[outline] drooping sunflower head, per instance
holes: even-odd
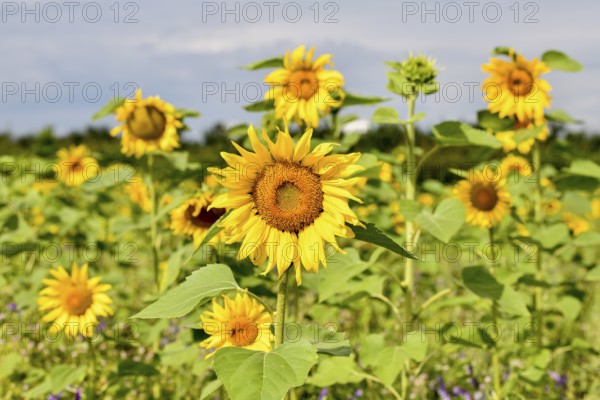
[[[516,172],[521,176],[529,176],[532,172],[532,168],[529,162],[525,158],[511,154],[509,154],[502,160],[499,166],[499,171],[500,175],[506,177],[512,172]]]
[[[54,279],[44,279],[43,283],[47,286],[40,293],[38,298],[39,310],[47,313],[43,318],[43,322],[53,322],[50,328],[53,332],[64,330],[68,337],[73,338],[78,332],[87,337],[92,336],[94,329],[97,325],[97,317],[101,316],[106,317],[113,313],[110,305],[113,300],[105,293],[112,287],[107,284],[100,284],[101,277],[88,278],[88,265],[84,264],[80,268],[75,262],[72,267],[71,275],[61,266],[49,271]]]
[[[364,168],[355,164],[360,157],[360,153],[327,155],[332,151],[334,143],[322,143],[310,151],[312,129],[307,130],[295,145],[286,126],[285,131],[279,131],[276,142],[272,142],[265,131],[262,135],[267,147],[261,142],[253,128],[249,128],[248,133],[254,152],[248,151],[233,142],[240,155],[220,153],[230,167],[210,170],[222,177],[221,184],[230,190],[216,198],[210,207],[234,209],[220,224],[230,236],[228,243],[242,242],[238,254],[240,258],[248,257],[257,265],[261,265],[268,259],[265,274],[276,267],[280,275],[294,264],[298,285],[301,281],[301,266],[312,272],[317,272],[320,264],[326,265],[325,244],[328,243],[340,252],[335,236],[350,238],[355,236],[346,223],[356,225],[361,224],[348,204],[348,198],[360,202],[349,190],[361,179],[350,176]]]
[[[98,163],[91,155],[89,148],[83,145],[73,146],[61,149],[57,152],[58,162],[53,166],[58,179],[65,185],[71,187],[79,186],[86,181],[95,178],[100,171]]]
[[[223,305],[213,298],[212,309],[201,313],[202,329],[211,336],[200,344],[204,349],[215,350],[225,347],[240,347],[253,350],[266,351],[271,351],[271,336],[270,327],[272,323],[272,317],[256,299],[252,299],[245,293],[237,293],[233,299],[225,295],[223,297]],[[214,351],[207,354],[206,359],[214,356]]]
[[[274,100],[276,117],[288,120],[294,120],[298,123],[302,123],[309,127],[317,127],[319,123],[319,115],[326,116],[332,108],[336,108],[341,105],[344,94],[342,87],[345,79],[339,71],[325,69],[326,65],[333,66],[330,54],[321,55],[313,62],[314,47],[307,51],[304,46],[299,46],[292,52],[288,51],[284,58],[284,68],[278,69],[265,76],[265,81],[270,87],[265,98]]]
[[[488,228],[495,226],[507,215],[510,209],[511,198],[509,193],[504,187],[505,183],[505,179],[498,176],[487,167],[482,171],[470,170],[468,178],[457,183],[454,189],[454,193],[464,204],[467,212],[466,221],[473,225]]]
[[[224,208],[209,208],[213,200],[213,194],[207,193],[200,196],[190,199],[175,209],[171,213],[171,228],[176,235],[181,235],[193,237],[194,245],[197,246],[201,243],[209,229],[218,219],[227,212]],[[221,230],[213,240],[221,242],[224,238],[224,234]]]
[[[116,111],[116,119],[123,124],[111,129],[111,135],[115,136],[122,132],[121,143],[122,153],[140,158],[144,153],[155,150],[171,151],[180,145],[177,129],[183,127],[180,117],[172,105],[161,100],[158,96],[150,97],[143,99],[141,89],[137,89],[134,99],[128,99]]]
[[[523,55],[513,55],[509,61],[493,57],[488,64],[482,66],[483,71],[492,75],[484,80],[483,88],[489,111],[499,114],[500,118],[509,117],[516,117],[518,121],[537,120],[543,118],[545,108],[550,107],[551,98],[548,92],[552,90],[550,84],[539,76],[550,71],[544,62],[537,59],[529,61]]]

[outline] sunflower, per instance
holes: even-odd
[[[170,151],[180,146],[177,129],[183,126],[180,116],[172,105],[163,101],[157,96],[142,99],[142,90],[138,89],[135,95],[135,99],[128,99],[116,111],[116,119],[123,124],[112,129],[110,133],[113,137],[122,132],[121,145],[123,154],[140,158],[144,153],[155,150]]]
[[[528,154],[531,150],[536,140],[542,141],[546,141],[549,135],[549,130],[544,119],[540,119],[535,122],[532,122],[527,119],[521,122],[517,121],[513,130],[497,132],[495,135],[498,140],[502,142],[503,146],[503,151],[507,153],[516,149],[522,154]],[[537,126],[543,126],[542,130],[539,132],[535,138],[531,138],[524,140],[517,144],[515,139],[516,131],[522,129],[530,129]]]
[[[529,176],[532,172],[532,168],[529,162],[525,158],[511,154],[510,154],[502,160],[499,166],[499,171],[500,175],[506,177],[513,171],[517,173],[521,176]]]
[[[554,198],[547,201],[542,204],[542,208],[545,214],[549,216],[551,216],[555,215],[560,211],[562,207],[562,203],[557,199]]]
[[[213,195],[207,193],[189,200],[178,207],[171,212],[171,229],[178,235],[185,235],[193,237],[194,245],[197,246],[201,243],[209,229],[226,211],[224,208],[209,208],[213,200]],[[213,240],[220,241],[224,239],[222,230]]]
[[[387,163],[388,162],[383,162],[380,169],[378,174],[378,178],[383,182],[385,182],[390,183],[393,179],[393,172],[391,164]]]
[[[124,190],[129,196],[131,201],[136,204],[139,205],[142,210],[149,213],[152,209],[152,202],[150,198],[149,188],[148,187],[139,176],[135,175],[131,180],[131,181],[124,186]]]
[[[237,293],[234,299],[223,295],[223,307],[213,298],[212,310],[203,312],[201,316],[202,328],[210,337],[199,344],[204,348],[216,350],[225,347],[240,347],[260,351],[271,351],[270,327],[272,323],[272,317],[256,299],[251,299],[247,293]],[[214,355],[214,351],[207,354],[206,358],[210,358]]]
[[[56,279],[44,279],[45,288],[39,292],[40,296],[37,300],[39,310],[48,312],[43,318],[44,322],[53,322],[49,329],[53,331],[64,330],[69,338],[73,338],[78,332],[87,337],[92,336],[94,327],[97,323],[97,316],[110,316],[113,312],[110,306],[113,300],[105,293],[112,287],[107,284],[100,284],[101,277],[88,278],[88,265],[84,264],[80,269],[74,262],[70,276],[61,265],[56,269],[51,269],[50,274]]]
[[[271,87],[267,93],[265,98],[274,100],[276,118],[294,119],[298,123],[302,122],[309,127],[317,127],[319,123],[319,111],[323,116],[328,114],[332,108],[336,108],[341,105],[344,94],[342,90],[344,79],[340,72],[333,70],[325,70],[326,65],[333,66],[330,54],[321,55],[313,62],[314,47],[306,53],[305,46],[299,46],[292,52],[287,51],[284,60],[284,68],[273,71],[265,77],[265,82]]]
[[[468,178],[457,183],[454,189],[454,194],[462,201],[466,208],[467,214],[466,221],[471,224],[485,228],[490,228],[499,223],[509,211],[511,199],[510,195],[504,187],[506,181],[503,177],[499,179],[487,168],[482,171],[470,171]],[[492,180],[489,176],[493,176]]]
[[[84,182],[97,176],[100,170],[97,161],[91,155],[89,148],[83,145],[60,149],[57,153],[58,160],[54,167],[55,172],[59,181],[70,187],[75,187],[80,185]]]
[[[338,251],[343,252],[337,245],[336,236],[351,238],[355,235],[346,224],[360,225],[359,221],[348,205],[348,199],[360,201],[348,191],[360,178],[347,178],[365,168],[355,164],[360,157],[360,153],[328,155],[335,145],[331,143],[321,143],[310,153],[312,129],[308,129],[295,145],[286,125],[285,131],[279,131],[276,143],[272,142],[264,130],[262,135],[269,147],[261,143],[253,127],[249,128],[248,133],[254,152],[248,151],[233,143],[241,156],[224,152],[220,153],[230,167],[210,171],[222,176],[221,184],[231,190],[217,197],[209,207],[234,209],[220,224],[230,236],[228,243],[243,241],[238,254],[239,258],[249,257],[255,265],[261,265],[268,258],[265,274],[276,267],[280,276],[293,264],[295,268],[297,284],[301,284],[301,265],[309,272],[317,272],[320,264],[326,265],[325,243],[329,243]]]
[[[486,95],[486,99],[489,103],[488,108],[491,112],[499,114],[500,118],[515,116],[519,121],[530,120],[538,120],[544,117],[544,108],[550,107],[551,99],[548,93],[551,89],[550,84],[539,76],[550,71],[544,62],[537,59],[529,61],[521,55],[514,55],[511,50],[511,62],[492,57],[489,64],[483,65],[482,70],[492,75],[485,79],[483,87]]]
[[[562,213],[562,219],[573,234],[576,237],[580,235],[584,232],[591,230],[591,225],[589,221],[573,213],[569,212]]]

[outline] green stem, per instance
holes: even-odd
[[[407,157],[406,164],[408,168],[405,172],[406,181],[405,194],[405,199],[414,201],[416,198],[416,184],[415,139],[414,122],[411,121],[414,114],[416,100],[416,96],[412,96],[408,98],[408,114],[407,118],[409,122],[406,126]],[[405,272],[403,286],[405,296],[404,307],[405,321],[413,321],[412,299],[414,291],[414,260],[406,258]],[[402,374],[402,397],[407,398],[409,391],[409,380],[408,373],[411,367],[410,361],[406,361]],[[415,238],[415,227],[413,221],[410,220],[406,222],[406,241],[407,245],[412,247],[415,243],[412,243]]]
[[[407,161],[408,171],[405,192],[405,199],[414,201],[416,197],[416,176],[411,169],[415,166],[415,156],[414,152],[415,140],[414,123],[409,121],[406,128],[407,132]],[[412,305],[412,299],[414,288],[414,259],[406,259],[404,285],[405,293],[405,317],[406,321],[411,321],[413,316]],[[413,245],[415,227],[413,221],[406,221],[406,240],[408,245]],[[408,98],[408,120],[411,121],[414,114],[416,98],[415,96]]]
[[[154,278],[157,291],[160,291],[160,279],[159,256],[159,252],[157,240],[157,218],[156,209],[157,205],[153,174],[154,158],[153,154],[148,154],[147,160],[148,164],[148,169],[150,177],[149,182],[149,187],[151,206],[151,233],[151,244],[153,259]]]
[[[534,312],[533,317],[535,320],[531,322],[536,329],[538,346],[543,347],[543,329],[544,325],[543,304],[543,289],[540,285],[544,277],[544,273],[542,259],[542,250],[541,246],[538,246],[536,252],[536,280],[538,284],[534,290]],[[538,227],[542,222],[542,211],[541,182],[541,157],[540,144],[536,141],[533,148],[533,166],[536,176],[536,183],[534,195],[534,220]]]
[[[88,343],[89,359],[90,357],[89,363],[90,363],[88,376],[89,384],[87,392],[88,398],[92,399],[96,398],[96,391],[97,381],[96,377],[97,373],[97,360],[95,347],[93,342],[91,338],[88,338]]]
[[[275,348],[279,347],[284,341],[284,331],[285,317],[287,302],[287,293],[288,279],[291,267],[291,265],[282,275],[279,280],[279,283],[277,296],[275,330]]]
[[[340,110],[338,107],[337,109],[333,109],[331,113],[332,121],[332,125],[333,137],[336,141],[340,138],[341,134],[341,127],[339,124],[339,115],[338,115]]]
[[[493,379],[494,388],[497,400],[502,400],[503,396],[502,393],[501,370],[499,351],[500,335],[498,323],[498,302],[494,298],[492,306],[492,320],[494,328],[495,342],[492,357]],[[493,227],[489,227],[489,244],[491,248],[491,255],[492,259],[490,265],[490,271],[492,275],[495,275],[496,259],[496,255],[494,245],[494,232]]]

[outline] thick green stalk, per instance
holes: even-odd
[[[497,400],[502,400],[503,397],[502,392],[501,369],[499,353],[500,333],[498,323],[498,308],[499,308],[497,300],[493,300],[492,309],[492,320],[494,328],[495,342],[492,357],[493,382]],[[489,244],[491,248],[491,255],[492,259],[490,265],[490,271],[492,275],[495,275],[496,255],[494,245],[494,232],[493,227],[489,227]]]
[[[284,331],[285,317],[287,302],[287,291],[289,272],[292,267],[290,266],[282,275],[279,280],[279,284],[278,288],[275,320],[275,348],[279,347],[284,341]]]
[[[414,124],[412,120],[414,113],[416,98],[415,96],[408,98],[408,123],[406,127],[407,133],[407,161],[405,196],[407,200],[416,200],[416,180],[415,143],[415,137]],[[408,323],[413,320],[412,300],[414,289],[414,259],[407,259],[405,267],[404,289],[405,291],[405,319]],[[408,246],[413,247],[417,244],[412,243],[415,237],[415,226],[413,221],[406,221],[406,241]]]
[[[542,249],[539,245],[536,250],[536,280],[538,284],[535,289],[534,298],[535,311],[533,317],[535,320],[531,322],[536,329],[538,346],[543,347],[543,329],[544,325],[543,302],[543,289],[540,285],[544,277],[542,258]],[[536,176],[536,183],[534,195],[534,220],[537,226],[540,227],[542,222],[541,174],[541,159],[540,144],[536,141],[533,147],[533,166]]]
[[[156,193],[154,183],[153,171],[154,159],[153,154],[149,154],[147,159],[150,178],[149,183],[149,187],[151,206],[151,219],[150,223],[151,227],[151,243],[153,259],[153,263],[154,277],[157,290],[160,290],[159,250],[157,240],[157,223],[156,206],[157,208]]]

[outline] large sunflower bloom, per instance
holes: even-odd
[[[319,123],[319,113],[324,116],[328,114],[332,108],[339,107],[342,103],[344,78],[340,72],[333,70],[325,70],[326,65],[333,66],[330,54],[321,55],[313,62],[314,47],[306,53],[305,46],[299,46],[292,52],[287,51],[284,60],[284,68],[273,71],[265,77],[265,82],[271,86],[265,97],[274,100],[276,117],[290,120],[294,119],[299,124],[302,120],[307,127],[317,127]]]
[[[78,146],[73,146],[61,149],[57,152],[58,161],[54,168],[58,179],[67,186],[73,187],[81,185],[84,182],[97,176],[100,170],[97,161],[92,157],[89,148],[83,144]]]
[[[550,84],[539,76],[550,71],[546,64],[536,59],[529,61],[521,55],[517,55],[509,61],[492,58],[488,64],[482,66],[483,71],[492,75],[485,79],[483,87],[486,95],[486,99],[489,103],[488,108],[491,112],[496,113],[502,118],[515,116],[519,121],[532,120],[536,121],[542,119],[544,115],[544,108],[550,107],[551,98],[548,92],[552,90]]]
[[[105,293],[112,287],[107,284],[100,284],[101,277],[88,278],[88,265],[84,264],[80,269],[74,262],[71,275],[61,266],[49,272],[55,279],[44,279],[43,283],[47,286],[39,292],[41,296],[37,299],[39,310],[48,312],[43,318],[43,322],[53,322],[49,329],[53,331],[64,330],[68,337],[73,338],[78,332],[87,337],[92,336],[94,329],[97,324],[97,316],[110,316],[113,312],[110,306],[113,300]]]
[[[332,151],[334,143],[321,143],[310,153],[312,129],[308,129],[295,145],[286,126],[286,131],[279,131],[276,143],[272,142],[264,131],[262,135],[269,147],[261,143],[253,127],[249,127],[248,134],[255,153],[248,151],[233,142],[241,156],[224,152],[220,153],[230,167],[210,170],[222,176],[221,184],[231,190],[217,197],[209,207],[234,209],[220,224],[230,236],[228,243],[243,241],[237,256],[241,258],[249,257],[255,265],[260,265],[268,258],[265,274],[276,267],[279,276],[293,264],[295,268],[297,284],[301,283],[301,265],[309,272],[317,272],[320,264],[326,265],[324,242],[330,243],[336,250],[342,252],[336,242],[336,236],[350,238],[355,235],[346,224],[360,225],[359,221],[348,205],[348,199],[362,202],[348,191],[360,178],[347,178],[364,168],[355,164],[360,157],[360,152],[344,155],[326,155]]]
[[[214,208],[208,209],[212,202],[213,198],[212,194],[207,193],[189,200],[178,207],[171,212],[171,228],[175,234],[193,237],[194,246],[198,246],[202,241],[210,228],[219,218],[225,214],[226,210],[222,208]],[[224,236],[222,230],[214,240],[219,241],[223,240]]]
[[[271,351],[271,337],[270,327],[272,323],[272,317],[256,299],[252,299],[246,294],[237,293],[234,299],[223,295],[223,307],[213,298],[212,310],[203,312],[201,316],[202,328],[210,337],[199,344],[204,348],[215,350],[225,347],[240,347],[252,350]],[[210,351],[205,358],[211,358],[215,353]]]
[[[180,146],[177,129],[183,126],[179,116],[173,106],[156,96],[143,99],[141,89],[138,89],[135,95],[135,99],[127,99],[122,106],[116,110],[116,120],[123,123],[112,129],[110,133],[115,136],[122,132],[121,142],[122,152],[127,155],[140,158],[144,153],[155,150],[171,151]]]
[[[490,228],[499,223],[509,213],[511,199],[510,195],[504,187],[506,179],[497,179],[494,173],[487,169],[483,171],[470,171],[468,178],[457,183],[454,189],[454,195],[462,201],[466,208],[467,215],[466,220],[468,223],[485,228]],[[492,180],[489,176],[493,176]]]

